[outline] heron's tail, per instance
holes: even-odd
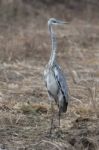
[[[67,111],[68,101],[67,103],[66,98],[64,98],[63,102],[63,106],[61,108],[61,112],[65,113]]]
[[[62,97],[64,98],[60,101],[62,102],[59,102],[58,106],[60,111],[61,112],[65,113],[67,111],[68,101],[67,102],[66,97]]]

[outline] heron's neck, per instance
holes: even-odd
[[[49,29],[51,37],[52,46],[51,57],[50,55],[49,65],[52,66],[53,66],[53,65],[56,60],[56,55],[57,45],[56,40],[56,36],[52,29],[52,26],[50,24]]]

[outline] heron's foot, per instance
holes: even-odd
[[[63,132],[61,128],[57,126],[54,125],[53,128],[49,128],[46,133],[46,137],[52,139],[54,139],[56,136],[58,138],[62,136]]]
[[[47,133],[47,137],[52,137],[52,135],[55,131],[55,129],[56,131],[58,127],[54,124],[48,129]]]
[[[51,125],[49,133],[51,135],[53,130],[56,128],[55,124],[54,124],[52,125]]]
[[[62,137],[63,133],[62,129],[61,128],[57,128],[55,131],[55,134],[57,138],[58,138]]]

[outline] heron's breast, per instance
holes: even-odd
[[[47,84],[48,92],[49,90],[51,94],[55,96],[56,96],[58,89],[58,87],[55,77],[52,72],[48,72],[50,73],[48,74],[46,80],[47,80]]]

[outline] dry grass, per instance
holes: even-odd
[[[50,120],[51,114],[50,109],[50,105],[48,101],[47,93],[45,89],[42,76],[45,63],[35,59],[31,60],[26,60],[14,62],[4,63],[1,64],[1,69],[2,71],[0,75],[0,102],[1,100],[0,109],[1,113],[0,115],[0,119],[1,147],[12,149],[35,149],[57,149],[61,150],[66,149],[76,149],[87,149],[98,150],[98,140],[99,142],[98,133],[98,128],[99,124],[98,123],[99,119],[98,117],[99,113],[98,111],[99,105],[98,101],[99,97],[98,93],[99,89],[98,82],[97,70],[95,70],[97,63],[93,65],[92,61],[93,68],[90,68],[91,64],[87,63],[84,58],[83,62],[78,61],[78,57],[73,57],[72,53],[65,51],[71,60],[71,62],[67,59],[69,63],[67,64],[68,69],[66,70],[67,74],[67,78],[70,94],[71,100],[68,109],[67,113],[61,116],[61,128],[59,129],[57,128],[58,120],[58,112],[56,106],[55,109],[54,122],[55,128],[51,137],[49,136]],[[64,56],[59,55],[60,59],[59,60],[65,70],[66,69]],[[94,76],[91,76],[91,73],[94,74]],[[78,52],[75,54],[79,55]],[[90,69],[92,70],[90,74]]]
[[[83,20],[77,19],[72,20],[70,24],[63,27],[59,27],[60,32],[57,32],[59,45],[58,50],[58,59],[65,73],[66,73],[70,96],[70,100],[67,113],[61,115],[61,126],[59,130],[58,125],[58,111],[55,105],[54,122],[54,126],[53,132],[51,136],[49,135],[51,112],[47,92],[44,85],[43,78],[43,73],[44,67],[48,60],[50,51],[50,42],[49,37],[45,23],[47,19],[55,13],[56,9],[52,8],[52,12],[45,13],[44,10],[38,11],[39,14],[37,18],[31,19],[31,16],[36,16],[35,12],[25,19],[21,20],[23,8],[20,4],[22,10],[19,14],[21,17],[16,19],[16,23],[8,24],[6,30],[4,27],[5,22],[0,28],[2,31],[0,35],[0,56],[1,60],[0,69],[0,149],[21,150],[41,150],[45,149],[62,150],[98,150],[99,148],[99,88],[99,50],[98,52],[99,44],[99,29],[98,25],[89,23]],[[57,8],[61,10],[65,6],[58,5]],[[57,13],[56,16],[64,18],[62,15]],[[45,18],[40,16],[42,16],[45,14]],[[30,5],[27,6],[30,8]]]

